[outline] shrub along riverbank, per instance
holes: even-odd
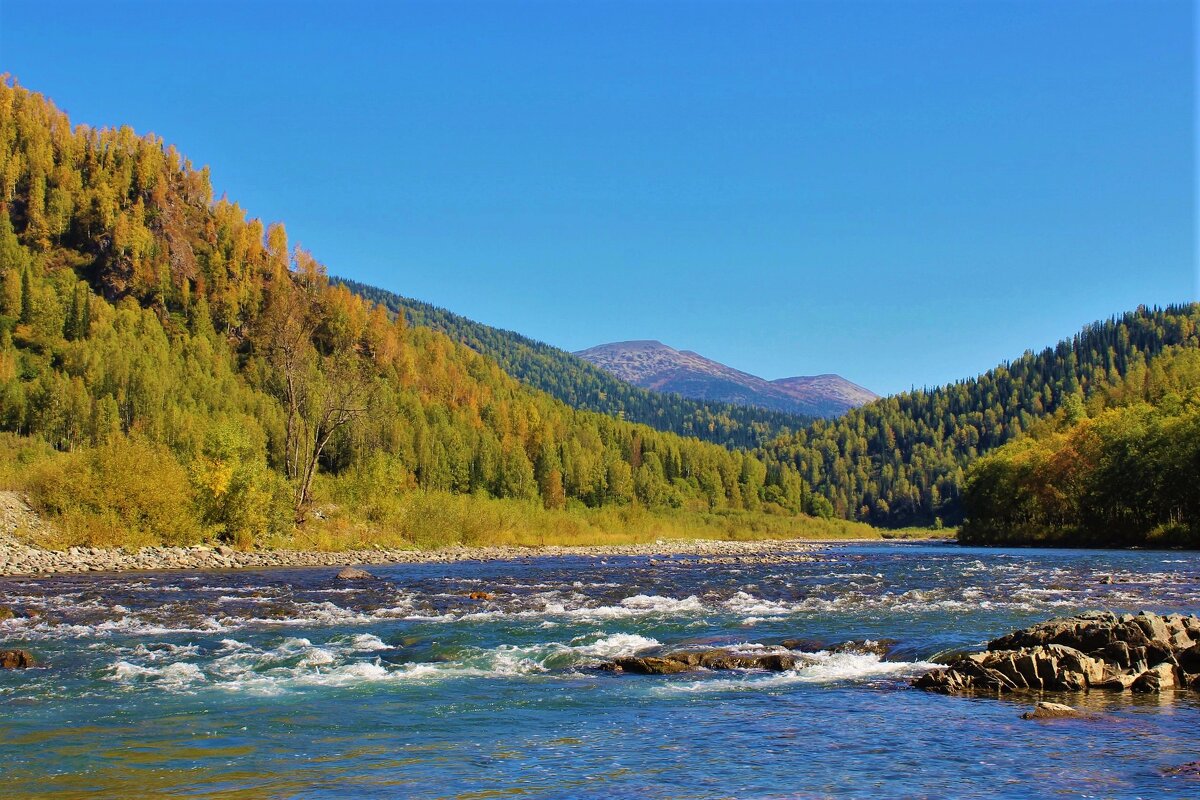
[[[1125,376],[1083,402],[1068,404],[1056,417],[978,461],[969,473],[964,500],[968,514],[959,539],[965,544],[1018,544],[1105,547],[1200,547],[1200,350],[1171,349],[1148,362],[1136,363]]]
[[[47,548],[185,546],[226,542],[239,550],[260,549],[343,551],[382,548],[430,550],[452,547],[606,546],[690,539],[741,541],[777,539],[861,539],[895,535],[861,523],[816,517],[735,510],[651,509],[635,504],[589,508],[578,502],[548,510],[541,502],[418,489],[396,491],[386,469],[320,476],[314,485],[311,509],[299,523],[292,517],[286,486],[272,484],[270,472],[247,476],[227,467],[214,477],[211,465],[185,469],[166,447],[124,436],[99,447],[60,453],[38,438],[0,435],[0,487],[27,498],[38,524],[22,519],[9,520],[7,527],[32,544]],[[259,537],[227,542],[224,526],[210,523],[212,507],[220,504],[220,520],[240,519],[243,528],[264,531]]]

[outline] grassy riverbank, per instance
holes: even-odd
[[[197,501],[196,476],[187,474],[155,448],[138,444],[102,451],[86,459],[74,453],[60,453],[35,440],[7,436],[0,443],[0,489],[8,493],[0,509],[3,530],[36,547],[57,550],[73,547],[124,548],[226,544],[237,550],[294,550],[332,552],[384,549],[427,551],[458,547],[588,547],[644,544],[666,540],[835,540],[945,536],[948,531],[887,531],[851,521],[790,514],[696,508],[651,509],[635,504],[589,508],[575,502],[562,509],[547,509],[535,501],[409,489],[384,491],[353,477],[321,476],[314,488],[314,503],[302,523],[272,511],[269,497],[241,509],[257,534],[232,540],[205,522],[205,503]]]
[[[861,523],[804,516],[788,516],[740,511],[650,510],[635,506],[549,510],[527,502],[431,492],[412,492],[397,496],[387,512],[378,516],[352,512],[342,505],[327,505],[318,509],[325,519],[310,518],[290,536],[273,544],[294,544],[308,549],[341,551],[378,545],[428,550],[449,547],[530,547],[553,546],[586,547],[651,543],[660,540],[705,540],[748,541],[781,539],[834,540],[879,538],[886,532]]]

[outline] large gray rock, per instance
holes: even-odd
[[[1068,692],[1093,689],[1155,693],[1180,688],[1200,689],[1200,618],[1173,614],[1165,617],[1146,612],[1119,616],[1109,612],[1090,612],[1074,617],[1050,620],[990,641],[986,651],[959,656],[946,667],[922,675],[913,682],[916,687],[936,691],[1001,693],[1028,690]]]

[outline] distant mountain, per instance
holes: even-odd
[[[783,412],[825,417],[833,417],[878,398],[876,394],[837,375],[801,376],[769,381],[686,350],[678,350],[653,339],[605,344],[579,351],[576,355],[634,385],[659,392],[674,393],[700,400],[758,407]]]
[[[410,324],[432,328],[496,361],[509,374],[528,385],[548,393],[575,408],[596,411],[671,432],[735,448],[761,447],[780,435],[804,429],[814,420],[812,415],[725,402],[696,400],[679,394],[662,393],[635,386],[573,354],[510,331],[495,328],[432,305],[347,279],[333,278],[353,292],[405,316]]]
[[[796,397],[824,401],[832,405],[837,405],[845,409],[860,407],[879,398],[879,395],[836,374],[824,374],[813,376],[799,376],[774,380],[771,385],[784,389]]]

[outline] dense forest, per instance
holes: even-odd
[[[429,327],[415,326],[326,277],[325,268],[306,251],[291,246],[282,224],[265,225],[225,198],[214,199],[209,175],[153,135],[72,125],[50,102],[7,79],[0,81],[0,429],[20,438],[5,441],[9,459],[25,460],[15,473],[46,512],[77,517],[80,525],[169,530],[244,542],[304,520],[317,493],[369,507],[374,496],[420,491],[512,499],[551,509],[621,506],[713,512],[829,513],[822,499],[811,495],[795,467],[568,405],[513,379],[495,362]]]
[[[428,493],[473,499],[462,517],[479,517],[487,499],[564,513],[623,508],[685,513],[835,516],[886,526],[959,524],[965,474],[972,463],[1068,408],[1085,405],[1165,352],[1200,345],[1200,305],[1145,309],[1089,326],[1072,339],[956,384],[884,398],[833,420],[809,421],[761,410],[699,403],[632,387],[566,353],[370,287],[332,280],[313,255],[290,245],[282,224],[265,225],[225,198],[215,199],[208,175],[154,136],[72,125],[50,102],[7,79],[0,82],[0,432],[0,482],[20,485],[45,511],[78,526],[81,540],[96,539],[98,530],[173,530],[185,538],[214,537],[245,543],[291,530],[317,507],[352,507],[382,524],[398,498]]]
[[[575,355],[516,333],[487,326],[436,306],[347,279],[335,278],[357,294],[387,307],[394,313],[404,315],[410,324],[426,326],[439,331],[496,361],[508,374],[567,403],[574,408],[587,409],[648,425],[656,429],[691,436],[733,448],[753,448],[810,424],[809,417],[754,407],[694,400],[672,393],[659,393],[631,385]]]
[[[1070,402],[1051,419],[978,461],[970,470],[963,495],[967,516],[960,533],[961,541],[972,544],[1018,544],[1112,546],[1200,546],[1200,350],[1171,349],[1147,363],[1135,359],[1123,379],[1094,393],[1086,403]]]
[[[1095,387],[1120,378],[1131,367],[1173,345],[1200,346],[1200,312],[1196,305],[1139,310],[1089,326],[1072,338],[1038,354],[1030,353],[970,380],[881,399],[834,420],[809,420],[763,410],[701,403],[632,387],[572,355],[510,332],[497,330],[433,306],[350,281],[342,281],[354,291],[381,303],[413,324],[432,327],[497,360],[506,371],[572,405],[630,416],[655,427],[694,434],[729,446],[744,447],[759,443],[758,455],[768,464],[791,463],[840,516],[886,527],[956,525],[963,519],[962,492],[966,471],[976,459],[1020,435],[1023,430],[1054,413],[1071,397],[1087,398]]]
[[[806,429],[770,442],[760,453],[768,461],[792,464],[812,487],[830,501],[836,515],[884,526],[959,524],[963,515],[961,496],[966,470],[978,457],[1009,442],[1038,421],[1053,415],[1066,403],[1083,402],[1104,385],[1116,383],[1131,370],[1171,347],[1200,347],[1200,303],[1159,309],[1141,309],[1089,326],[1070,339],[1036,354],[1030,353],[975,378],[940,387],[904,393],[870,403],[835,420],[817,420]]]

